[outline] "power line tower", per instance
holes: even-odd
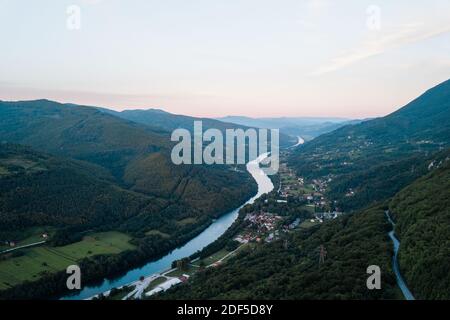
[[[289,242],[287,238],[286,240],[285,238],[284,243],[283,245],[285,250],[287,250],[289,247]]]
[[[319,266],[324,263],[326,258],[327,254],[326,248],[322,245],[320,246],[319,261]]]

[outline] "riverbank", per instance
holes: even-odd
[[[181,247],[174,250],[160,259],[150,262],[139,268],[132,269],[122,276],[113,280],[104,279],[102,283],[96,286],[87,286],[75,295],[69,295],[62,298],[64,300],[81,300],[90,298],[101,293],[107,292],[114,288],[127,286],[137,281],[142,277],[160,273],[171,268],[172,262],[189,256],[201,250],[218,239],[233,223],[237,219],[239,210],[244,206],[252,203],[262,195],[273,190],[274,186],[269,178],[259,166],[262,161],[269,156],[265,153],[254,160],[249,162],[246,167],[248,171],[256,182],[258,186],[257,194],[237,208],[219,218],[214,222],[204,231]]]

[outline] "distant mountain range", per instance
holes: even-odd
[[[255,118],[239,116],[229,116],[216,119],[225,122],[254,127],[265,128],[271,128],[280,129],[280,132],[288,135],[299,136],[306,140],[310,140],[320,135],[334,130],[348,124],[354,124],[359,123],[363,120],[354,120],[342,118],[330,118],[326,117],[322,118],[318,117],[290,117],[268,118]]]
[[[276,127],[258,126],[249,122],[248,124],[236,122],[225,121],[208,118],[200,118],[182,115],[178,115],[167,112],[160,109],[134,110],[125,110],[121,112],[114,111],[102,108],[101,110],[121,118],[129,120],[138,123],[151,126],[154,128],[158,128],[163,131],[171,132],[178,128],[185,128],[192,132],[194,121],[201,121],[205,130],[212,128],[217,129],[223,132],[227,129],[242,129],[246,130],[250,128],[274,128]],[[280,137],[280,147],[288,147],[292,145],[296,142],[296,139],[290,136],[291,134],[287,132],[281,132]]]

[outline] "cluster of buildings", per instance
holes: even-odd
[[[331,178],[327,178],[329,179],[313,179],[312,182],[312,186],[316,192],[323,193],[326,191],[328,184],[331,180]]]
[[[11,240],[6,240],[4,243],[4,245],[12,248],[16,246],[16,242]]]
[[[311,220],[314,222],[315,221],[322,222],[325,220],[330,220],[335,219],[342,215],[343,213],[344,212],[334,211],[332,212],[327,212],[315,213],[315,219]]]
[[[244,220],[250,222],[250,226],[245,231],[245,232],[237,236],[234,240],[235,240],[241,243],[247,243],[252,241],[261,242],[264,236],[266,236],[266,240],[272,241],[274,239],[278,232],[277,228],[278,224],[282,219],[280,216],[273,214],[265,212],[255,212],[247,214]],[[266,234],[269,233],[269,235]]]
[[[276,228],[276,224],[283,218],[277,215],[261,211],[261,212],[247,214],[245,218],[244,219],[245,221],[249,221],[253,226],[256,226],[258,232],[262,233],[273,230]]]
[[[282,217],[270,213],[262,212],[255,213],[251,213],[246,215],[245,220],[250,222],[250,226],[242,233],[233,239],[243,244],[254,241],[259,243],[263,241],[269,243],[278,239],[279,239],[281,232],[288,232],[292,230],[297,228],[301,223],[301,219],[299,218],[292,222],[288,224],[283,225],[280,223],[283,219]]]

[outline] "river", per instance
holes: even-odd
[[[305,141],[301,136],[297,136],[298,142],[294,145],[289,148],[294,148],[305,143]]]
[[[396,237],[394,231],[395,227],[395,223],[392,220],[390,216],[388,211],[385,212],[385,213],[388,220],[394,229],[388,233],[390,238],[393,242],[394,246],[393,267],[397,283],[403,294],[406,300],[415,300],[414,296],[408,288],[402,276],[399,268],[398,259],[398,252],[400,245],[400,243]]]
[[[264,154],[247,164],[247,171],[252,175],[258,186],[258,192],[244,204],[219,218],[200,234],[182,246],[174,250],[165,256],[155,261],[150,262],[141,267],[130,270],[122,276],[112,280],[104,279],[101,284],[94,286],[87,286],[77,293],[63,297],[62,300],[79,300],[86,299],[109,290],[126,285],[138,280],[142,276],[147,276],[170,269],[173,261],[189,256],[202,249],[218,239],[233,223],[237,219],[239,210],[244,206],[252,203],[262,195],[271,192],[274,186],[270,179],[259,166],[260,162],[266,158],[269,154]]]

